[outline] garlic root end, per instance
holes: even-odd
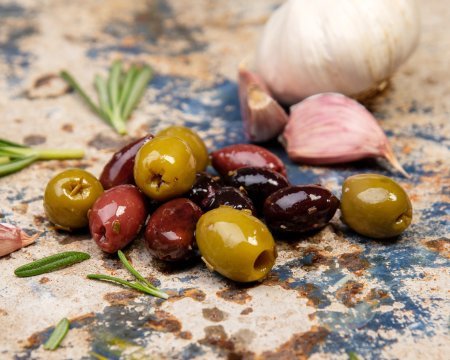
[[[384,158],[390,163],[390,165],[405,177],[409,179],[411,178],[411,175],[406,172],[406,171],[399,162],[395,156],[391,148],[388,148],[383,154]]]

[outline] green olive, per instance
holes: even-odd
[[[99,180],[90,173],[81,169],[68,169],[58,174],[49,181],[46,187],[44,195],[44,207],[47,217],[58,228],[69,231],[82,228],[88,225],[88,220],[87,213],[97,199],[103,192],[103,188]]]
[[[341,209],[343,221],[351,228],[358,233],[365,236],[373,238],[388,238],[396,236],[403,232],[410,225],[412,218],[412,204],[405,190],[395,181],[388,177],[376,174],[361,174],[348,177],[344,182],[342,188]]]
[[[272,236],[265,224],[245,210],[237,210],[225,205],[203,214],[197,223],[196,232],[197,243],[203,260],[209,268],[232,280],[242,282],[250,282],[263,279],[269,272],[274,264],[276,256],[276,247]]]
[[[137,186],[148,196],[153,199],[160,201],[176,197],[190,190],[196,179],[196,161],[191,149],[186,142],[178,137],[172,136],[158,136],[149,141],[141,147],[136,156],[134,168],[134,178]]]
[[[157,136],[165,135],[163,136],[175,136],[180,138],[188,144],[192,151],[197,163],[196,166],[196,171],[201,172],[205,170],[208,164],[209,160],[208,152],[206,146],[203,141],[196,132],[189,128],[182,126],[170,126],[159,132]]]

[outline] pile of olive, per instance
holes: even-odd
[[[154,136],[148,135],[126,146],[115,154],[104,168],[99,180],[89,173],[80,169],[66,170],[51,179],[45,191],[44,207],[48,217],[58,228],[70,231],[89,226],[92,237],[103,251],[113,253],[127,246],[144,229],[144,238],[151,255],[159,260],[177,262],[196,257],[199,252],[207,267],[235,281],[246,282],[260,280],[266,276],[273,266],[276,258],[276,246],[271,232],[284,235],[298,234],[322,228],[331,220],[340,204],[339,200],[327,189],[319,185],[291,185],[287,179],[284,164],[276,155],[261,147],[249,144],[232,145],[208,154],[205,144],[197,134],[186,127],[172,126]],[[390,179],[374,175],[358,178],[348,178],[344,184],[341,208],[344,221],[357,232],[371,237],[387,237],[399,234],[411,222],[411,204],[404,190]],[[218,176],[204,172],[210,162]]]

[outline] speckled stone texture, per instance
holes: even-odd
[[[172,124],[185,124],[197,130],[211,150],[229,144],[245,141],[239,114],[236,81],[237,63],[254,48],[263,23],[281,0],[223,1],[167,1],[22,0],[0,2],[0,137],[41,147],[85,147],[87,156],[81,161],[39,162],[23,171],[0,179],[0,221],[19,225],[30,233],[41,233],[35,244],[0,259],[0,359],[207,359],[218,358],[241,359],[348,359],[347,352],[355,352],[362,359],[446,359],[450,351],[449,324],[449,269],[450,67],[450,8],[445,0],[420,0],[423,28],[420,46],[408,62],[395,74],[388,89],[366,104],[380,121],[411,180],[392,175],[408,190],[414,205],[414,224],[396,241],[373,241],[357,236],[342,225],[337,214],[330,226],[311,236],[278,243],[279,256],[270,277],[258,285],[238,286],[208,271],[202,264],[192,264],[184,268],[169,268],[151,260],[140,238],[125,250],[135,267],[173,296],[166,302],[110,284],[86,280],[87,273],[106,273],[129,278],[115,257],[102,254],[87,233],[73,235],[55,232],[43,214],[42,197],[47,180],[66,167],[83,167],[97,176],[113,152],[129,140]],[[157,73],[128,125],[129,137],[122,138],[102,123],[56,75],[62,69],[69,69],[89,90],[94,73],[105,73],[113,58],[150,63]],[[322,183],[338,195],[344,177],[363,172],[390,174],[374,161],[334,167],[297,166],[289,161],[279,145],[272,144],[268,147],[285,160],[292,183]],[[60,251],[85,250],[93,257],[88,261],[60,271],[30,278],[15,278],[12,270],[25,263]],[[71,329],[58,351],[45,352],[42,345],[62,316],[71,319]]]

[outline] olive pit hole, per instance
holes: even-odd
[[[273,261],[274,257],[273,252],[268,250],[263,250],[265,251],[261,252],[255,260],[253,266],[256,271],[262,272],[266,270],[267,268],[271,268],[272,266]]]

